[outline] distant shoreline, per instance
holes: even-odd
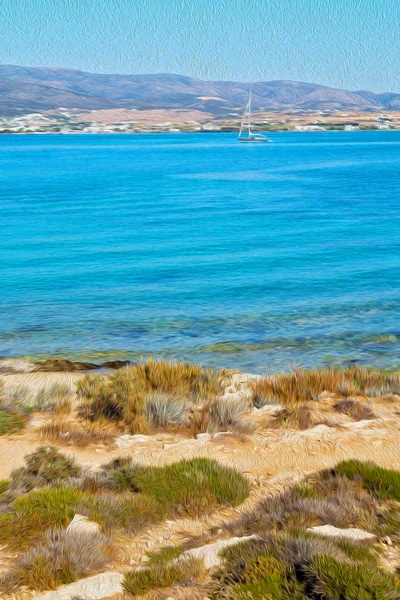
[[[89,136],[96,135],[108,135],[106,136],[121,135],[137,136],[148,135],[167,135],[190,134],[198,135],[219,134],[237,134],[237,131],[222,131],[218,130],[212,131],[188,131],[182,130],[173,132],[160,130],[162,131],[143,131],[139,132],[115,131],[112,132],[108,131],[90,132],[80,131],[72,131],[67,133],[46,131],[47,132],[4,132],[0,131],[0,136],[34,136],[49,135],[54,136],[85,135]],[[311,133],[315,134],[330,133],[334,134],[341,133],[379,133],[400,132],[400,127],[397,129],[359,129],[351,130],[337,129],[315,130],[259,130],[264,134],[274,133],[285,134],[293,133],[298,134]]]

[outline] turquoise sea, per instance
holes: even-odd
[[[233,366],[252,371],[289,369],[292,365],[311,366],[330,364],[346,365],[352,362],[386,368],[400,368],[400,132],[271,133],[272,144],[237,144],[235,134],[73,135],[0,135],[0,355],[4,357],[58,355],[96,360],[157,354],[197,361],[214,366]]]

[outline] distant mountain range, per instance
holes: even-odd
[[[10,116],[35,112],[43,112],[60,108],[91,110],[117,108],[144,109],[180,109],[197,110],[219,117],[235,114],[244,107],[249,89],[253,90],[253,109],[302,109],[321,110],[328,109],[361,110],[400,110],[400,93],[376,93],[369,91],[348,91],[310,83],[282,80],[248,83],[229,81],[205,81],[195,78],[172,74],[134,75],[104,74],[90,73],[72,69],[53,67],[25,67],[9,65],[0,65],[0,116]]]

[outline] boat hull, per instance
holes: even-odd
[[[238,141],[244,143],[256,143],[254,142],[261,143],[259,142],[263,143],[268,142],[270,141],[266,139],[244,139],[246,138],[240,139],[239,137]]]

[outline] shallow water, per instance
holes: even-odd
[[[2,232],[0,238],[0,355],[5,356],[64,356],[133,358],[152,353],[255,371],[286,369],[294,365],[348,364],[352,362],[390,368],[400,366],[400,307],[399,196],[400,132],[271,133],[274,144],[237,144],[233,134],[0,136],[0,193]]]

